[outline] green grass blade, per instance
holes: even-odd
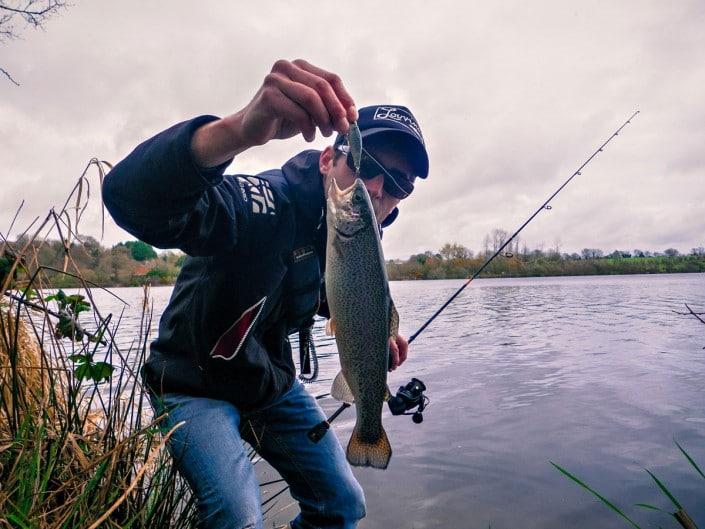
[[[652,478],[665,495],[667,496],[678,510],[682,510],[682,506],[679,503],[662,482],[651,472],[647,469],[644,469]]]
[[[49,447],[47,459],[45,464],[45,468],[39,489],[42,495],[46,495],[50,480],[54,474],[55,467],[58,462],[58,454],[59,448],[56,443],[51,443]]]
[[[678,442],[674,440],[674,441],[676,445],[689,462],[699,474],[703,479],[705,479],[705,475],[703,472],[696,463],[686,451]]]
[[[639,525],[637,524],[616,506],[603,496],[572,474],[558,465],[552,462],[550,462],[555,468],[576,483],[590,492],[623,518],[632,525],[635,529],[641,529]]]
[[[24,519],[19,517],[14,514],[10,514],[6,516],[8,520],[15,523],[16,524],[22,529],[31,529],[30,526],[25,523]]]
[[[92,493],[103,477],[109,463],[109,459],[101,463],[92,478],[90,479],[85,488],[78,498],[74,499],[72,506],[64,522],[61,527],[72,527],[74,522],[74,518],[79,511],[86,508],[87,503],[86,498],[90,497]]]
[[[99,483],[103,477],[108,466],[110,460],[105,460],[100,464],[93,477],[89,481],[86,486],[81,496],[87,496],[91,494],[95,488]]]
[[[649,504],[643,503],[638,503],[634,506],[641,507],[647,509],[654,510],[670,514],[669,512],[664,510],[660,508]]]

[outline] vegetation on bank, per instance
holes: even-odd
[[[140,241],[127,241],[105,249],[95,238],[78,236],[69,246],[57,240],[48,240],[28,245],[37,255],[37,261],[47,266],[46,275],[49,286],[56,288],[81,286],[77,278],[61,273],[67,252],[71,253],[73,261],[83,280],[106,287],[173,284],[180,271],[186,256],[179,251],[163,251],[158,254],[152,246]],[[513,249],[497,257],[483,273],[481,277],[524,277],[639,274],[705,272],[705,247],[694,248],[684,254],[671,247],[663,251],[616,250],[608,254],[599,249],[585,248],[579,253],[564,253],[557,247],[546,251],[540,248],[531,249],[514,242],[509,246]],[[387,269],[390,280],[459,279],[470,277],[503,243],[501,237],[491,239],[488,234],[484,250],[476,253],[458,243],[447,243],[437,252],[428,251],[410,256],[407,260],[387,260]],[[28,244],[28,240],[17,240],[13,246],[21,249]],[[32,273],[36,268],[29,262],[27,268]],[[4,264],[0,256],[0,273]]]
[[[97,312],[88,291],[83,295],[62,296],[57,302],[65,307],[58,322],[49,313],[29,306],[27,297],[31,291],[33,306],[45,307],[51,296],[42,296],[41,281],[39,274],[20,300],[2,294],[0,299],[0,526],[19,529],[41,529],[117,527],[127,528],[170,527],[182,529],[193,527],[196,520],[195,502],[186,483],[178,477],[164,445],[173,431],[166,431],[152,417],[138,374],[147,350],[151,313],[148,302],[144,304],[140,329],[129,349],[120,347],[115,339],[120,319]],[[91,312],[96,321],[90,321],[93,332],[84,332],[76,322],[81,312]],[[6,277],[4,287],[20,287]]]
[[[14,248],[28,248],[24,253],[36,256],[29,260],[25,260],[26,267],[30,274],[35,272],[40,262],[46,268],[44,272],[48,286],[55,288],[76,287],[81,286],[81,279],[62,273],[67,254],[71,255],[72,264],[81,278],[85,281],[106,287],[174,284],[186,256],[180,252],[167,251],[158,254],[152,246],[141,241],[129,241],[105,248],[94,237],[78,235],[69,245],[57,240],[47,240],[31,242],[24,237],[13,244]],[[4,265],[0,255],[0,274],[9,261]]]
[[[95,302],[90,282],[133,281],[133,277],[149,277],[150,270],[180,266],[178,254],[157,255],[153,248],[140,242],[123,243],[105,251],[94,239],[79,236],[77,230],[89,196],[85,171],[61,210],[50,210],[43,222],[36,220],[23,233],[35,232],[11,242],[0,232],[0,527],[11,529],[43,529],[104,528],[143,529],[161,527],[185,529],[197,526],[196,502],[187,483],[178,475],[165,444],[181,423],[168,430],[152,411],[140,375],[150,340],[152,308],[148,284],[145,288],[139,329],[131,327],[121,332],[122,315],[105,313]],[[265,519],[275,506],[283,489],[277,492],[264,490],[263,511]],[[47,292],[48,288],[68,284],[80,286],[78,292],[67,294],[62,290]],[[102,178],[104,162],[92,159],[87,168],[96,167]],[[264,484],[268,486],[282,482],[281,478]],[[250,446],[248,455],[254,460],[254,451]]]
[[[705,247],[694,248],[687,254],[682,254],[671,247],[663,252],[616,250],[608,254],[596,248],[585,248],[579,253],[561,253],[559,249],[544,250],[523,248],[519,251],[518,244],[511,243],[513,249],[498,256],[483,273],[480,277],[533,277],[556,276],[640,274],[705,272]],[[436,253],[429,251],[413,255],[408,260],[391,260],[387,262],[389,280],[442,279],[460,279],[470,277],[501,245],[490,247],[476,254],[462,245],[447,243]]]
[[[50,210],[43,222],[34,221],[15,244],[0,234],[0,527],[16,529],[129,528],[137,529],[158,527],[189,528],[196,524],[196,506],[187,484],[178,476],[164,445],[177,426],[166,432],[159,417],[153,417],[139,374],[149,344],[152,312],[146,287],[139,330],[130,329],[129,346],[118,340],[122,316],[104,313],[94,300],[83,272],[97,280],[97,272],[115,257],[151,256],[141,244],[125,245],[105,253],[98,244],[76,234],[89,194],[85,170],[62,210]],[[61,283],[67,277],[82,286],[78,293],[47,292],[47,288]],[[102,177],[105,163],[92,159],[87,168],[96,167]]]

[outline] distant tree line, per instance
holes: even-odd
[[[186,257],[182,252],[166,251],[158,254],[153,247],[143,241],[126,241],[105,249],[94,237],[85,236],[69,246],[68,251],[62,241],[50,240],[34,243],[25,254],[33,256],[25,265],[32,274],[39,264],[49,268],[46,272],[51,287],[65,287],[78,286],[80,281],[62,272],[68,254],[84,279],[103,286],[134,286],[144,284],[165,285],[174,283]],[[514,277],[580,275],[642,274],[693,272],[705,272],[705,247],[692,248],[686,255],[673,247],[661,251],[635,250],[615,250],[608,254],[597,248],[585,248],[579,253],[563,253],[558,243],[548,250],[541,248],[530,249],[515,238],[483,273],[481,277]],[[500,248],[510,236],[505,230],[495,229],[485,237],[482,250],[476,253],[464,246],[454,242],[445,243],[437,252],[428,251],[410,256],[407,260],[390,260],[386,262],[389,280],[424,279],[453,279],[466,278],[474,274],[487,259]],[[23,248],[28,241],[20,239],[14,243],[15,248]]]
[[[579,275],[639,274],[705,272],[705,247],[692,248],[689,253],[683,254],[673,247],[661,251],[635,250],[615,250],[607,254],[598,248],[585,248],[579,253],[563,253],[558,243],[548,250],[541,248],[530,249],[515,238],[483,272],[482,277],[530,277]],[[476,253],[464,246],[453,242],[444,244],[437,252],[428,251],[410,256],[407,260],[387,260],[387,269],[390,280],[422,279],[457,279],[471,277],[490,256],[503,246],[510,236],[505,230],[495,229],[484,238],[483,250]]]
[[[95,238],[88,236],[79,236],[80,240],[69,245],[68,250],[62,242],[57,240],[47,240],[33,243],[25,253],[25,266],[31,275],[40,265],[46,267],[45,274],[52,288],[78,286],[81,281],[62,272],[66,259],[70,258],[84,279],[103,286],[134,286],[146,283],[157,284],[173,284],[186,256],[180,252],[167,251],[158,255],[153,247],[143,241],[129,241],[119,243],[109,248],[104,248]],[[23,248],[27,244],[27,240],[19,240],[14,243],[14,248]]]

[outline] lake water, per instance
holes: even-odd
[[[650,469],[671,489],[698,523],[705,526],[705,484],[675,447],[675,437],[705,469],[705,327],[693,317],[673,313],[685,310],[684,302],[705,312],[705,274],[475,280],[411,346],[409,360],[388,378],[393,391],[414,376],[424,381],[431,401],[419,426],[406,417],[394,417],[385,409],[383,420],[395,453],[387,470],[353,469],[366,492],[368,513],[360,528],[504,528],[545,529],[626,527],[627,523],[551,466],[550,460],[571,471],[617,504],[644,527],[677,527],[666,515],[633,507],[640,501],[673,510],[643,469]],[[409,337],[461,285],[462,281],[392,282],[391,288],[401,319],[401,332]],[[323,321],[317,323],[316,333],[321,372],[318,381],[308,387],[313,395],[326,394],[338,366],[334,341],[322,335]],[[114,289],[128,303],[118,341],[129,343],[139,322],[141,289]],[[333,430],[345,447],[354,423],[354,411],[347,410],[335,421]],[[283,523],[296,514],[296,507],[282,494],[268,522]],[[160,313],[169,298],[171,287],[152,288],[156,315]],[[103,313],[120,311],[121,303],[102,294],[95,294]],[[328,414],[338,406],[329,397],[319,401]],[[257,465],[264,479],[270,477],[265,465]],[[281,486],[268,487],[267,494],[275,493]]]

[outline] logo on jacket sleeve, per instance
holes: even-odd
[[[276,215],[276,209],[275,202],[270,183],[265,179],[248,176],[238,176],[238,182],[240,186],[243,198],[247,202],[249,202],[253,213],[257,214],[272,215]]]
[[[222,334],[209,354],[213,358],[219,358],[228,361],[234,358],[238,353],[249,336],[265,304],[267,297],[265,296],[242,314],[229,329]]]

